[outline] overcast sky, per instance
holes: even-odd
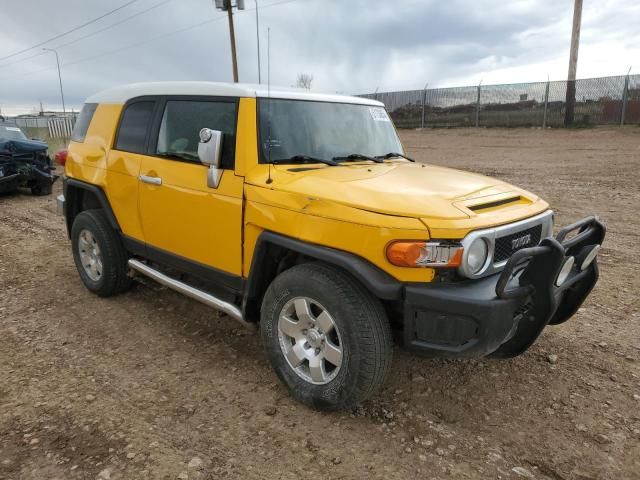
[[[573,0],[259,0],[263,83],[267,76],[267,27],[271,28],[271,82],[275,85],[293,85],[298,72],[313,74],[313,90],[347,93],[359,93],[422,88],[427,81],[430,86],[448,86],[535,81],[566,78]],[[117,12],[43,46],[59,49],[67,107],[78,108],[88,95],[113,85],[141,81],[168,80],[232,81],[227,15],[214,9],[211,0],[137,0]],[[46,109],[61,108],[54,54],[37,47],[18,55],[14,54],[87,22],[132,0],[0,0],[2,27],[0,31],[0,58],[11,57],[0,61],[0,106],[5,114],[30,112],[42,101]],[[630,66],[640,72],[640,0],[585,0],[578,70],[578,78],[624,74]],[[247,11],[235,12],[240,81],[257,83],[257,57],[254,0],[246,0]]]

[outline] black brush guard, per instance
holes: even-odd
[[[477,357],[488,356],[506,358],[520,355],[532,345],[546,326],[563,323],[573,316],[596,284],[599,273],[596,258],[584,270],[580,269],[583,260],[593,248],[602,244],[605,236],[605,226],[595,217],[589,217],[562,229],[555,237],[544,238],[537,246],[519,250],[511,256],[502,272],[487,278],[457,283],[426,285],[407,285],[405,289],[404,340],[408,348],[436,356],[461,357]],[[570,257],[574,257],[576,261],[567,278],[559,287],[556,281],[565,261]]]

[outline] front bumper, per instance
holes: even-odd
[[[529,349],[547,324],[558,324],[567,320],[575,313],[591,291],[598,278],[597,258],[582,270],[582,262],[588,253],[602,244],[605,234],[605,227],[596,217],[589,217],[562,229],[556,237],[544,238],[538,246],[522,249],[511,256],[501,273],[478,280],[428,285],[409,285],[405,287],[404,322],[404,340],[407,348],[436,356],[459,357],[481,357],[489,355],[497,357],[514,357]],[[556,281],[564,263],[571,256],[576,260],[567,279],[558,287]]]

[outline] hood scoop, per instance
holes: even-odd
[[[465,207],[474,212],[506,205],[519,202],[521,201],[521,196],[519,195],[492,201],[470,205],[468,205]]]

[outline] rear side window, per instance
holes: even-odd
[[[77,119],[71,135],[71,140],[75,142],[84,142],[89,126],[96,110],[98,105],[97,103],[85,103]]]
[[[139,101],[126,106],[120,122],[116,140],[115,149],[135,153],[146,153],[146,141],[148,132],[152,122],[155,104],[155,101]]]
[[[232,101],[194,100],[168,100],[166,105],[160,126],[156,150],[156,155],[167,156],[200,163],[198,156],[199,133],[202,128],[209,128],[221,131],[223,135],[221,163],[221,168],[230,169],[234,167],[237,108],[237,103]]]

